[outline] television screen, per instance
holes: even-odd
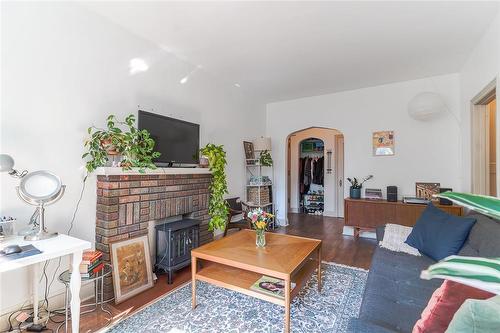
[[[139,130],[146,129],[155,141],[155,151],[161,152],[161,156],[155,160],[156,164],[172,163],[189,164],[198,164],[199,138],[199,125],[181,120],[168,117],[144,111],[139,111],[138,116],[138,126]]]

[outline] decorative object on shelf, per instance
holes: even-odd
[[[445,103],[443,99],[439,94],[432,92],[422,92],[412,98],[408,104],[408,113],[411,118],[416,120],[423,121],[431,120],[438,117],[441,114],[445,112],[447,108]]]
[[[269,176],[251,176],[248,185],[259,186],[263,186],[272,185],[272,182]]]
[[[347,178],[347,179],[351,185],[350,188],[350,198],[355,199],[360,199],[361,197],[361,193],[362,185],[368,180],[372,179],[374,175],[368,175],[359,182],[357,178],[355,177],[351,178]]]
[[[397,186],[387,186],[387,201],[390,202],[397,202],[398,200],[398,190]]]
[[[91,157],[86,163],[86,169],[90,173],[99,167],[105,166],[111,159],[116,160],[113,156],[122,155],[119,159],[119,165],[125,170],[129,170],[133,167],[138,167],[140,172],[143,173],[145,168],[155,169],[156,167],[152,161],[161,155],[154,150],[155,141],[150,137],[150,133],[146,130],[140,130],[135,127],[135,115],[126,116],[125,121],[117,121],[114,115],[110,115],[107,119],[107,128],[103,129],[93,126],[88,128],[88,134],[91,136],[86,141],[84,145],[87,151],[82,155],[82,158]]]
[[[248,212],[247,216],[251,221],[252,226],[255,228],[256,234],[256,246],[261,248],[265,247],[266,243],[265,236],[265,231],[269,223],[273,222],[274,215],[270,213],[264,211],[260,208],[258,208]]]
[[[269,137],[262,137],[262,136],[258,138],[254,140],[253,139],[252,145],[253,143],[253,149],[256,151],[269,151],[272,149],[271,144],[271,138]]]
[[[248,187],[247,190],[247,203],[251,205],[258,205],[256,206],[266,205],[270,203],[271,201],[269,186],[257,186],[255,187]]]
[[[440,192],[440,183],[439,183],[416,182],[416,197],[418,198],[422,198],[428,200],[433,200],[435,195],[439,194]]]
[[[394,155],[395,151],[394,136],[394,131],[378,131],[373,133],[373,137],[372,141],[373,147],[373,156],[387,156]]]
[[[412,196],[403,196],[403,203],[412,204],[426,205],[430,203],[432,201],[424,198],[420,198]]]
[[[243,143],[245,154],[245,158],[248,160],[256,159],[255,158],[253,142],[243,141]]]
[[[216,145],[209,143],[199,151],[204,155],[208,157],[209,163],[209,168],[212,174],[212,180],[210,187],[209,207],[208,212],[210,216],[210,220],[208,226],[210,231],[223,230],[225,226],[229,210],[228,204],[224,198],[224,195],[228,193],[227,183],[225,169],[227,164],[226,157],[226,153],[223,148],[223,145]]]
[[[272,166],[273,164],[273,160],[269,151],[268,150],[264,150],[260,152],[259,162],[261,166]]]
[[[209,166],[209,161],[207,156],[201,155],[199,159],[199,167],[204,168],[208,168]]]
[[[153,286],[153,279],[151,262],[151,258],[149,252],[149,244],[147,234],[139,237],[116,242],[110,244],[111,258],[113,269],[113,283],[115,298],[115,303],[117,304]]]
[[[365,197],[366,199],[375,200],[381,200],[383,199],[382,190],[380,189],[366,188],[365,191]]]
[[[439,198],[439,204],[442,205],[452,205],[453,203],[453,202],[447,199],[443,198]],[[440,193],[448,192],[452,192],[454,190],[451,188],[444,188],[440,187],[439,192]]]

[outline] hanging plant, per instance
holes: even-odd
[[[117,121],[114,115],[110,115],[107,119],[107,125],[106,129],[98,128],[94,126],[88,128],[88,133],[90,136],[85,142],[84,147],[87,151],[82,156],[82,158],[89,158],[86,163],[86,168],[89,173],[93,172],[99,167],[105,166],[111,155],[123,155],[121,165],[124,170],[128,170],[134,167],[139,167],[139,172],[144,173],[146,168],[155,169],[156,167],[153,162],[154,159],[160,156],[160,153],[154,151],[154,141],[147,130],[138,130],[135,126],[135,115],[129,115],[123,122]]]
[[[260,152],[260,156],[259,161],[260,165],[265,166],[272,166],[273,164],[273,160],[269,151],[267,150],[265,150]]]
[[[218,229],[222,230],[226,225],[229,208],[224,196],[228,192],[225,168],[227,164],[226,157],[226,153],[224,150],[222,145],[208,144],[199,151],[207,157],[209,162],[209,169],[212,174],[212,181],[210,185],[210,195],[208,212],[211,218],[208,225],[210,232]]]

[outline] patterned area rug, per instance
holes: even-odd
[[[249,332],[262,332],[275,333],[283,331],[284,308],[280,306],[235,292],[198,281],[197,296],[198,305],[195,310],[191,310],[191,284],[189,283],[172,292],[144,309],[119,323],[107,331],[112,333],[159,332],[179,333],[184,332],[232,332],[236,333]],[[367,271],[361,269],[330,263],[324,263],[322,268],[323,272],[323,287],[320,294],[317,290],[317,279],[315,273],[293,301],[291,308],[291,331],[304,333],[321,332],[345,332],[349,318],[358,316],[367,276]]]

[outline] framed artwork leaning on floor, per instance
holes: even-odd
[[[135,295],[153,287],[153,278],[151,260],[147,235],[116,242],[110,244],[111,258],[113,269],[112,275],[115,298],[115,303],[117,304]]]

